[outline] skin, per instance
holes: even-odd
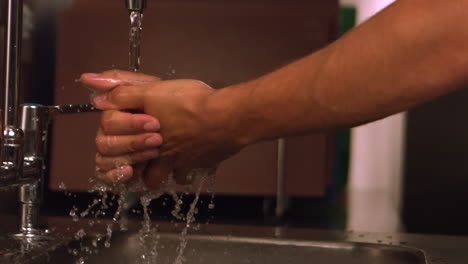
[[[151,76],[121,71],[109,71],[98,74],[82,74],[82,82],[101,93],[93,99],[97,107],[105,110],[96,140],[100,157],[95,161],[102,169],[100,177],[111,182],[127,180],[137,175],[144,175],[151,185],[157,186],[171,170],[182,183],[190,169],[213,167],[247,145],[263,140],[313,132],[343,128],[364,124],[413,107],[466,86],[468,81],[468,0],[399,0],[365,23],[332,44],[276,71],[251,81],[215,90],[203,83],[195,80],[179,80],[163,81]],[[124,177],[116,178],[115,163],[117,159],[126,164]],[[141,143],[149,136],[159,137],[158,146],[145,146]],[[144,131],[141,124],[154,121],[154,130]],[[121,110],[133,110],[145,114],[129,114]]]

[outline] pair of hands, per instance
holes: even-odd
[[[189,180],[188,175],[193,169],[208,168],[215,168],[219,162],[240,150],[241,146],[225,130],[210,107],[213,97],[216,91],[204,83],[196,80],[176,80],[162,81],[158,78],[144,74],[115,70],[111,70],[98,74],[86,73],[81,76],[81,82],[97,92],[91,99],[95,106],[103,111],[100,126],[96,138],[97,156],[96,154],[97,178],[109,183],[126,182],[133,178],[142,176],[147,185],[153,188],[157,188],[166,180],[168,175],[173,174],[177,183],[186,184]]]

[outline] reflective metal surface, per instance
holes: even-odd
[[[125,4],[126,8],[130,11],[137,11],[141,12],[146,6],[146,0],[125,0]]]
[[[277,263],[286,264],[301,264],[305,263],[324,264],[344,263],[351,264],[375,263],[382,264],[421,264],[426,263],[424,253],[420,250],[402,247],[346,242],[320,242],[293,240],[251,238],[223,236],[196,235],[189,236],[187,247],[184,254],[185,263],[196,264],[264,263],[273,264]],[[104,247],[105,237],[100,240],[97,247],[92,246],[93,237],[86,237],[81,243],[81,247],[86,246],[92,251],[97,248],[97,254],[93,253],[88,254],[80,250],[80,243],[76,242],[66,247],[62,247],[49,255],[49,263],[73,263],[80,257],[85,258],[85,263],[112,263],[117,264],[138,263],[144,253],[144,248],[157,248],[152,254],[157,254],[156,262],[149,263],[172,264],[177,256],[177,249],[181,242],[180,235],[174,234],[160,234],[160,238],[149,245],[141,246],[139,233],[119,233],[113,235],[110,249]],[[71,252],[80,252],[76,256]]]
[[[4,72],[3,101],[2,107],[3,111],[3,128],[8,126],[17,127],[18,125],[19,97],[19,87],[21,58],[21,45],[23,9],[23,0],[6,0],[6,9],[3,11],[6,18],[5,33],[4,58],[3,68]]]
[[[19,191],[20,211],[20,224],[18,237],[26,236],[43,235],[48,233],[48,230],[39,223],[39,210],[42,200],[43,183],[46,161],[46,150],[48,135],[49,125],[54,116],[61,114],[66,114],[81,113],[97,111],[93,106],[88,104],[53,106],[45,106],[37,104],[22,104],[21,109],[20,128],[22,144],[17,147],[22,152],[16,156],[24,159],[15,163],[23,165],[24,169],[14,169],[13,171],[19,172],[20,181],[17,182],[20,187]],[[3,149],[7,149],[8,137],[5,137],[4,145]]]
[[[183,263],[191,264],[206,263],[269,263],[293,264],[297,263],[326,264],[342,263],[351,264],[399,264],[415,263],[420,264],[466,264],[468,259],[468,237],[389,233],[377,233],[304,229],[279,227],[271,227],[201,224],[198,228],[189,230],[187,247],[182,256],[187,260]],[[32,238],[17,240],[2,234],[15,229],[15,216],[0,216],[2,223],[0,227],[0,263],[79,263],[80,259],[87,263],[142,263],[141,258],[144,248],[151,248],[156,243],[157,262],[150,261],[145,263],[173,264],[177,249],[181,240],[180,231],[186,225],[166,222],[152,222],[153,227],[157,227],[158,231],[150,234],[160,238],[142,246],[139,235],[142,221],[130,221],[127,232],[114,231],[109,248],[105,248],[107,220],[83,219],[75,223],[68,217],[47,217],[48,226],[52,227],[52,233],[45,239],[36,239]],[[80,233],[84,234],[83,230],[86,234],[82,240],[73,240]],[[90,226],[89,221],[94,221],[94,226]]]
[[[1,11],[6,20],[4,28],[4,45],[3,68],[4,72],[3,97],[0,108],[4,112],[0,113],[0,129],[1,133],[0,152],[0,188],[19,187],[20,215],[20,225],[18,238],[29,238],[46,234],[49,232],[39,224],[39,208],[42,201],[43,178],[44,178],[47,137],[50,120],[56,113],[74,113],[94,111],[93,107],[89,105],[45,106],[34,104],[24,104],[19,107],[23,100],[20,96],[19,89],[21,66],[22,31],[23,9],[23,0],[6,0],[4,7]]]

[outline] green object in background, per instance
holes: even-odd
[[[339,31],[340,35],[342,35],[354,27],[356,23],[357,12],[355,7],[351,6],[344,6],[340,7],[340,15],[339,20],[340,18],[339,25]]]
[[[342,190],[346,186],[348,178],[349,170],[350,148],[350,129],[344,130],[337,133],[336,160],[334,173],[335,183],[335,187],[338,192]],[[340,35],[343,35],[354,27],[356,23],[356,18],[357,12],[355,7],[351,6],[342,6],[340,8],[339,27],[340,25],[339,31]]]

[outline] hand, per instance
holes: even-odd
[[[172,173],[178,183],[186,183],[188,174],[195,169],[216,167],[218,163],[239,151],[243,147],[234,137],[222,112],[212,106],[212,99],[216,91],[204,83],[196,80],[179,80],[161,81],[157,78],[142,74],[114,70],[96,74],[83,74],[81,78],[82,82],[99,93],[93,97],[93,101],[96,107],[105,111],[100,125],[105,128],[98,136],[97,147],[100,154],[106,158],[106,164],[110,164],[118,158],[114,155],[121,155],[129,150],[136,150],[142,158],[128,164],[133,164],[150,159],[144,158],[142,154],[145,150],[142,146],[132,142],[143,142],[143,137],[140,130],[128,131],[132,133],[141,133],[130,137],[137,140],[117,140],[116,135],[121,135],[121,128],[131,127],[136,116],[121,111],[125,110],[140,111],[147,115],[137,118],[157,118],[160,123],[160,132],[163,139],[159,148],[158,158],[153,160],[145,172],[145,180],[149,185],[156,187]],[[135,176],[134,165],[133,170],[129,168],[124,170],[125,181]],[[116,181],[115,173],[107,171],[109,179]],[[97,159],[98,167],[101,161]],[[109,117],[112,121],[110,126]]]
[[[124,112],[116,110],[107,110],[103,112],[101,119],[101,125],[97,132],[96,141],[97,150],[96,159],[96,177],[101,180],[108,183],[125,182],[134,175],[141,175],[146,168],[149,160],[156,158],[159,154],[158,147],[162,144],[162,139],[159,133],[160,124],[158,120],[152,116],[143,114]],[[85,83],[96,89],[96,91],[111,89],[117,85],[132,85],[136,86],[159,80],[158,78],[147,76],[129,75],[124,72],[120,73],[115,73],[119,75],[119,80],[109,78],[105,76],[101,76],[89,74],[83,75],[82,79]]]

